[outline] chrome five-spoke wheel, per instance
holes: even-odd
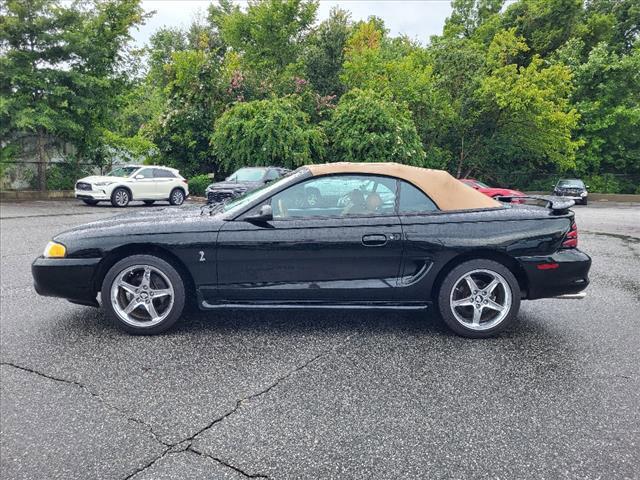
[[[467,337],[478,338],[491,336],[505,329],[516,320],[520,305],[521,296],[520,285],[513,272],[503,264],[493,260],[479,258],[466,261],[455,267],[446,275],[440,286],[437,300],[439,312],[446,323],[454,332]]]
[[[114,311],[123,322],[134,327],[151,327],[160,323],[169,315],[173,306],[175,295],[173,285],[167,276],[157,268],[149,265],[133,265],[120,272],[111,286],[111,300]]]
[[[450,304],[452,312],[456,319],[466,327],[475,330],[488,330],[499,324],[509,312],[512,301],[512,294],[510,286],[503,276],[490,270],[478,269],[467,273],[459,278],[450,294]]]

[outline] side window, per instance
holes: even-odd
[[[271,202],[274,218],[278,219],[295,218],[331,217],[386,215],[393,215],[395,210],[396,182],[394,178],[370,175],[331,175],[317,178],[313,178],[293,186],[273,196]]]
[[[136,178],[138,175],[142,175],[145,179],[148,179],[153,178],[153,169],[149,168],[145,168],[140,170],[135,174]]]
[[[426,196],[423,192],[408,182],[400,181],[399,208],[399,214],[406,214],[430,212],[439,210],[433,201]]]
[[[278,178],[279,178],[279,174],[277,170],[273,169],[269,169],[265,177],[265,181],[272,181]]]
[[[153,174],[154,178],[175,178],[175,175],[171,171],[164,169],[155,168],[154,170],[153,168]]]

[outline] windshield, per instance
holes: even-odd
[[[482,182],[475,180],[472,182],[476,184],[475,185],[481,188],[491,188],[486,184],[485,184]]]
[[[266,169],[262,168],[242,168],[237,171],[228,178],[229,181],[242,182],[256,182],[262,180],[265,174]]]
[[[558,183],[558,187],[583,188],[584,188],[584,183],[580,180],[560,180]]]
[[[120,177],[127,177],[140,168],[138,167],[133,166],[129,166],[127,167],[119,167],[113,170],[107,174],[107,176]]]
[[[260,196],[269,192],[277,190],[283,182],[288,182],[293,176],[302,176],[306,174],[308,170],[302,168],[284,176],[277,180],[243,195],[224,205],[223,210],[225,212],[230,212],[234,210],[240,211],[247,205]]]

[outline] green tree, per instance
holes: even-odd
[[[209,150],[209,136],[215,120],[223,112],[226,93],[220,79],[220,64],[203,50],[186,50],[172,53],[172,62],[165,67],[170,81],[164,91],[166,99],[161,115],[149,128],[149,136],[155,145],[163,162],[180,169],[187,175],[204,172],[218,173],[218,166]]]
[[[522,37],[530,48],[527,60],[536,54],[544,57],[550,54],[565,43],[573,34],[582,15],[582,0],[521,0],[508,6],[503,16],[502,25],[504,29],[515,28],[518,35]]]
[[[304,34],[308,32],[314,22],[317,9],[317,2],[310,0],[250,0],[245,12],[238,9],[228,9],[216,18],[222,37],[226,43],[236,51],[242,53],[247,63],[262,72],[268,72],[272,70],[279,72],[283,71],[287,65],[297,62],[300,53],[303,45]]]
[[[123,47],[130,38],[129,29],[145,20],[137,0],[125,0],[66,4],[55,0],[33,0],[29,2],[10,0],[1,4],[0,43],[2,54],[0,58],[0,133],[5,142],[18,132],[31,132],[36,136],[39,165],[39,188],[46,189],[45,164],[47,160],[45,142],[48,137],[55,137],[75,144],[81,156],[100,162],[102,154],[102,128],[108,122],[110,108],[114,99],[124,86],[121,72],[126,63]]]
[[[606,44],[601,43],[591,51],[586,62],[574,67],[576,89],[572,97],[581,116],[577,136],[583,143],[577,154],[578,171],[582,173],[616,172],[640,175],[640,75],[640,45],[627,55],[622,55],[609,51]]]
[[[212,151],[218,159],[224,170],[228,172],[247,165],[277,165],[293,168],[310,163],[315,163],[323,159],[326,139],[321,129],[310,124],[309,116],[301,110],[295,97],[269,100],[260,100],[237,104],[228,110],[216,121],[211,140]]]
[[[504,0],[452,0],[451,5],[453,10],[450,17],[445,21],[444,32],[444,36],[461,36],[466,38],[470,38],[474,35],[475,31],[492,17],[499,12],[504,4]]]
[[[327,123],[325,127],[330,143],[329,160],[334,161],[373,162],[395,162],[420,166],[424,166],[425,154],[409,110],[405,104],[397,103],[371,90],[352,89],[342,97],[332,117]]]
[[[307,38],[307,44],[304,54],[304,59],[306,76],[315,90],[322,96],[333,95],[341,96],[346,89],[340,79],[344,58],[345,47],[352,30],[350,19],[348,12],[336,8],[331,10],[330,17],[313,30]]]

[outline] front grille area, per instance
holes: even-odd
[[[207,199],[208,203],[218,203],[223,202],[236,196],[233,191],[226,190],[214,191],[216,190],[208,192]]]
[[[79,182],[77,183],[76,184],[76,189],[79,190],[91,191],[92,189],[92,188],[91,184],[84,182]]]
[[[578,189],[563,189],[565,190],[561,190],[557,193],[561,196],[579,196],[582,192],[582,190]]]

